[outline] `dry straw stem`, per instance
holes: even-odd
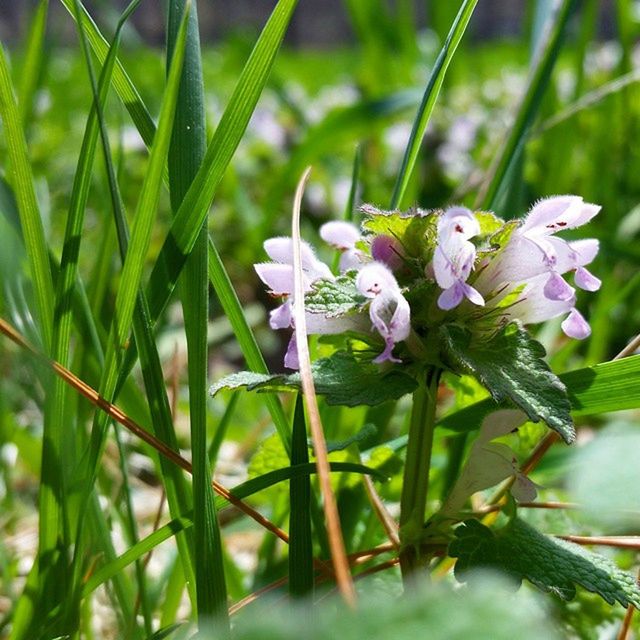
[[[115,405],[109,402],[96,391],[59,363],[50,359],[39,351],[11,326],[4,319],[0,318],[0,332],[4,334],[16,344],[30,352],[40,360],[49,365],[58,376],[111,418],[125,427],[131,432],[188,473],[193,472],[191,463],[162,442],[150,434]],[[287,534],[251,507],[236,497],[224,486],[213,479],[212,484],[214,491],[266,529],[274,534],[288,544],[288,538]]]
[[[311,366],[305,317],[304,294],[301,253],[300,222],[300,211],[303,192],[312,167],[308,167],[302,175],[296,190],[292,215],[293,260],[294,268],[294,315],[300,373],[304,399],[316,457],[316,464],[327,527],[327,531],[337,586],[345,602],[351,607],[355,607],[356,596],[342,534],[337,506],[330,481],[330,470],[325,439],[318,407]]]

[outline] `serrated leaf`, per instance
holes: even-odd
[[[565,386],[551,370],[543,359],[545,352],[544,347],[531,337],[529,333],[516,323],[512,323],[487,340],[482,336],[474,336],[467,330],[452,324],[442,327],[445,353],[453,366],[462,372],[473,374],[489,391],[496,402],[509,398],[513,403],[524,411],[533,422],[543,421],[569,444],[575,440],[575,431],[570,413],[571,407]]]
[[[311,365],[317,394],[324,396],[327,403],[332,405],[355,406],[367,405],[373,406],[388,400],[395,400],[406,394],[410,393],[416,388],[417,384],[414,378],[397,368],[382,371],[376,364],[358,362],[353,355],[344,352],[337,352],[330,357],[318,360]],[[223,389],[233,389],[245,387],[249,390],[268,392],[301,390],[301,382],[299,373],[287,374],[263,374],[244,371],[227,376],[210,387],[210,394],[214,395]]]
[[[436,245],[437,235],[437,224],[440,212],[439,210],[427,211],[420,209],[410,209],[406,212],[392,211],[381,211],[369,205],[364,205],[360,210],[366,215],[362,226],[366,232],[376,235],[387,235],[398,239],[402,245],[405,255],[410,258],[420,259],[426,263],[431,260]]]
[[[504,227],[506,226],[503,220],[497,217],[494,213],[487,211],[475,211],[474,216],[478,222],[480,227],[480,236],[492,236],[498,232]]]
[[[456,539],[449,545],[449,555],[458,558],[455,568],[455,577],[461,581],[467,580],[466,572],[472,569],[495,569],[507,573],[519,582],[526,578],[543,591],[554,593],[564,600],[571,600],[575,595],[577,585],[598,594],[611,605],[617,601],[626,608],[630,603],[637,607],[640,603],[640,590],[633,576],[621,570],[606,558],[590,552],[578,545],[544,535],[518,518],[514,518],[506,527],[495,533],[476,520],[467,520],[455,530]]]
[[[355,271],[337,277],[335,280],[322,279],[313,283],[311,292],[305,295],[305,308],[307,312],[314,314],[321,314],[327,317],[335,317],[345,315],[359,310],[361,306],[368,302],[367,298],[358,291],[355,285]]]

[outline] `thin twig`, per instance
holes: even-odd
[[[621,359],[633,355],[640,347],[640,334],[639,334],[629,342],[622,351],[621,351],[615,356],[614,360]]]
[[[0,318],[0,331],[18,345],[31,353],[44,363],[50,366],[59,377],[114,420],[126,428],[161,454],[187,472],[192,473],[192,464],[161,441],[153,436],[115,405],[104,398],[95,390],[58,362],[52,360],[40,352],[10,325],[4,319]],[[259,524],[288,544],[288,535],[265,517],[241,500],[237,498],[225,487],[214,480],[212,484],[214,491],[224,498]]]
[[[374,486],[373,482],[369,476],[363,474],[362,478],[367,494],[375,513],[382,525],[391,543],[396,549],[400,549],[400,542],[398,530],[398,525],[394,518],[390,515]]]
[[[316,455],[316,464],[326,521],[328,538],[337,585],[346,603],[351,607],[355,607],[356,597],[342,534],[337,506],[330,480],[330,470],[325,439],[317,402],[311,366],[306,325],[301,250],[300,225],[300,212],[302,196],[311,168],[307,167],[297,186],[292,215],[292,225],[294,280],[294,316],[297,347],[303,395],[310,425],[313,444]]]
[[[555,535],[554,537],[575,543],[581,545],[586,545],[609,546],[614,547],[640,550],[640,536],[589,536],[567,535]]]
[[[288,576],[285,576],[253,592],[241,600],[229,607],[229,615],[234,615],[244,607],[253,602],[263,595],[272,591],[281,586],[285,585],[288,581]]]
[[[628,633],[629,633],[634,613],[636,609],[634,605],[629,604],[626,611],[617,640],[627,640]],[[636,583],[640,588],[640,570],[639,568],[636,578]]]

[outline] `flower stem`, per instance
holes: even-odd
[[[426,507],[437,401],[437,392],[441,371],[437,368],[428,368],[413,396],[413,403],[409,429],[401,501],[400,524],[400,537],[401,541],[400,564],[405,587],[415,581],[417,570],[426,565],[428,558],[421,550],[420,544],[425,521]]]

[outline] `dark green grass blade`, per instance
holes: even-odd
[[[309,476],[301,476],[290,481],[290,525],[289,558],[289,594],[294,597],[302,597],[312,593],[314,583],[313,560],[313,549],[311,529],[310,503],[311,499],[311,485]],[[296,400],[292,432],[291,465],[305,464],[309,462],[307,437],[303,403],[301,393]]]
[[[21,80],[19,88],[19,107],[21,120],[25,128],[29,125],[32,113],[34,96],[39,83],[44,63],[46,29],[48,9],[48,0],[40,0],[35,10],[31,21],[24,62],[21,71]]]
[[[8,180],[13,189],[18,206],[24,242],[26,248],[36,301],[36,306],[41,340],[46,353],[50,352],[52,336],[54,292],[47,245],[35,191],[28,151],[4,49],[0,44],[0,114],[8,149],[7,162],[9,166]]]
[[[464,0],[456,17],[442,49],[438,55],[425,90],[418,112],[415,117],[411,134],[396,181],[389,208],[394,209],[400,206],[416,163],[424,134],[444,80],[448,67],[465,32],[478,0]]]
[[[214,621],[223,628],[228,628],[227,594],[221,536],[210,479],[211,473],[207,451],[207,405],[208,345],[207,336],[209,301],[207,226],[205,218],[201,224],[197,240],[185,266],[180,289],[187,342],[191,445],[193,472],[195,567],[197,614],[200,629]],[[188,21],[184,63],[168,160],[171,203],[174,212],[178,210],[204,158],[206,151],[206,125],[197,13],[195,3],[191,8]],[[180,18],[188,4],[183,0],[170,0],[168,22],[168,59],[171,58],[178,34]]]
[[[485,210],[495,209],[498,197],[508,177],[508,173],[523,149],[530,129],[533,123],[551,78],[551,74],[562,46],[564,36],[569,19],[576,5],[577,0],[564,0],[559,10],[545,47],[540,53],[532,73],[513,125],[505,142],[494,161],[492,171],[488,176],[490,180],[482,192],[478,196],[480,207]]]

